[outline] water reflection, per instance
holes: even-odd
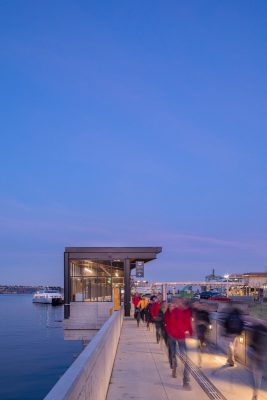
[[[83,349],[83,342],[78,340],[65,341],[63,330],[63,306],[53,307],[51,305],[32,303],[32,295],[2,295],[0,298],[0,317],[1,321],[0,340],[0,352],[1,356],[0,371],[0,399],[11,400],[36,400],[43,399],[51,388]],[[10,384],[16,381],[16,385]]]

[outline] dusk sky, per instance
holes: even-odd
[[[156,261],[146,265],[145,278],[152,280],[171,280],[202,279],[214,269],[218,273],[264,271],[267,264],[267,59],[267,2],[241,0],[211,1],[187,0],[154,1],[0,0],[0,88],[1,170],[0,225],[1,267],[0,284],[63,284],[63,254],[65,246],[162,246],[163,250]]]

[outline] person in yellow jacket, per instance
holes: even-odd
[[[149,302],[149,300],[143,295],[137,305],[137,306],[140,310],[140,313],[142,321],[144,322],[144,318],[146,310],[146,308]]]

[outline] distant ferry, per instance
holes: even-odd
[[[40,290],[35,293],[34,293],[32,301],[35,303],[42,303],[47,304],[58,305],[63,304],[63,297],[61,293],[59,291],[55,290],[47,289],[43,289],[45,290]]]

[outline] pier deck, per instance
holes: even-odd
[[[187,400],[191,399],[204,400],[208,399],[227,400],[252,400],[252,377],[250,371],[242,365],[237,363],[235,367],[229,367],[225,366],[226,356],[215,349],[208,349],[202,355],[201,368],[199,368],[199,358],[195,339],[187,339],[188,346],[189,366],[191,370],[191,391],[184,391],[182,384],[182,377],[183,365],[178,356],[178,378],[172,378],[165,346],[156,343],[154,329],[148,331],[141,321],[140,328],[136,328],[136,321],[129,319],[124,319],[120,339],[106,400],[151,400]],[[267,379],[263,377],[261,390],[258,395],[258,400],[267,400]]]
[[[251,400],[253,392],[253,382],[252,375],[249,369],[238,363],[233,367],[228,366],[226,363],[226,355],[222,353],[217,349],[210,348],[202,354],[201,361],[201,371],[223,395],[228,400]],[[195,365],[199,365],[199,358],[196,346],[196,339],[188,339],[188,355]],[[262,382],[261,389],[258,394],[258,400],[267,400],[267,379],[263,377]]]
[[[155,333],[147,330],[143,323],[140,323],[140,328],[136,328],[136,320],[125,319],[123,323],[120,339],[106,400],[117,400],[121,399],[130,400],[178,400],[188,400],[194,398],[198,400],[205,400],[209,398],[195,380],[191,378],[191,391],[184,390],[182,384],[182,362],[179,363],[177,378],[172,378],[167,356],[163,346],[156,343],[155,337]]]

